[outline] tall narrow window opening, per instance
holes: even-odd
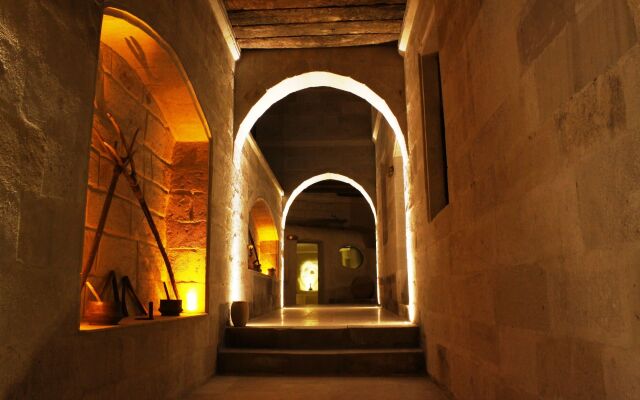
[[[448,182],[446,148],[444,110],[443,106],[439,55],[436,53],[420,56],[420,69],[422,92],[424,139],[425,173],[425,185],[429,220],[433,220],[439,212],[449,204]]]

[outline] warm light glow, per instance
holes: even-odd
[[[171,127],[171,132],[178,141],[193,142],[206,142],[211,136],[208,125],[191,84],[179,58],[168,43],[146,23],[128,12],[107,6],[104,10],[100,40],[125,59],[130,66],[134,69],[147,88],[151,89],[151,94],[161,107],[163,116]]]
[[[246,260],[243,256],[246,252],[246,227],[242,219],[243,201],[244,196],[242,172],[240,168],[234,168],[233,173],[231,197],[232,215],[232,231],[229,267],[228,273],[229,279],[229,284],[228,301],[230,302],[246,300],[242,283],[242,277],[246,269]]]
[[[298,284],[298,291],[318,291],[318,266],[317,262],[313,261],[306,261],[301,265],[299,269]]]
[[[198,310],[198,298],[196,289],[190,289],[187,294],[186,298],[186,302],[185,309],[188,312],[194,312]]]
[[[273,266],[267,263],[262,263],[261,266],[261,273],[268,275],[269,271],[268,273],[269,269],[275,268]]]
[[[236,171],[241,171],[242,150],[252,128],[260,117],[274,104],[292,93],[314,87],[330,87],[349,92],[364,99],[382,114],[393,131],[401,152],[404,172],[403,177],[405,197],[405,212],[407,267],[409,303],[409,317],[411,321],[415,321],[415,266],[413,240],[411,225],[410,188],[409,183],[410,163],[404,135],[397,119],[386,102],[378,95],[365,85],[349,77],[323,71],[315,71],[301,74],[284,80],[268,90],[249,111],[240,124],[234,143],[234,162]],[[284,207],[282,228],[283,232],[288,208]],[[284,306],[284,288],[282,283],[281,288],[281,305]],[[281,249],[285,248],[281,235]],[[282,269],[282,277],[284,277],[284,263]],[[373,209],[373,202],[369,202]],[[369,201],[368,195],[364,197]],[[238,212],[242,209],[238,208]]]

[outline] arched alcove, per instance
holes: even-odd
[[[91,145],[88,170],[83,267],[83,277],[96,288],[105,287],[102,300],[116,301],[110,290],[110,275],[113,270],[118,284],[126,276],[143,305],[152,300],[156,308],[166,296],[163,283],[167,285],[171,298],[181,297],[185,312],[204,312],[206,293],[210,132],[188,78],[174,52],[147,24],[126,12],[109,7],[104,10],[95,95]],[[113,153],[107,147],[111,145],[121,160],[131,154],[122,173],[115,173]],[[175,291],[161,249],[165,250],[174,277]],[[83,290],[83,310],[89,294]],[[153,230],[149,218],[154,222],[157,237]],[[135,180],[139,193],[132,189]],[[130,314],[136,307],[129,305]],[[100,235],[99,245],[94,240]]]
[[[255,251],[254,257],[249,257],[249,268],[255,267],[257,261],[260,268],[255,270],[266,275],[270,274],[275,275],[279,265],[279,236],[273,215],[266,201],[258,198],[250,210],[249,239],[250,246],[254,247],[253,251]],[[272,268],[274,272],[269,272]]]

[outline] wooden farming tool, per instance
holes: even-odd
[[[261,264],[259,260],[258,249],[255,244],[253,237],[250,230],[249,231],[249,236],[251,248],[253,250],[250,250],[253,254],[255,257],[255,259],[253,263],[253,269],[256,271],[260,271]],[[251,257],[251,252],[250,255]]]
[[[119,290],[115,271],[111,270],[108,275],[104,285],[100,293],[100,298],[104,299],[108,290],[110,285],[113,292],[113,296],[114,302],[117,308],[120,309]]]
[[[121,299],[122,311],[124,316],[128,316],[128,311],[126,305],[126,293],[128,292],[131,297],[138,312],[145,315],[149,315],[146,309],[138,297],[134,289],[128,276],[121,277]]]
[[[125,168],[133,159],[125,157],[121,163],[114,163],[114,167],[111,181],[104,201],[95,235],[86,263],[83,268],[81,276],[81,289],[86,283],[94,264],[104,230],[108,214],[119,178]],[[120,129],[118,125],[110,114],[106,114],[109,120],[116,131],[122,137]],[[99,134],[101,147],[105,148],[106,142]],[[116,153],[117,141],[115,147],[108,146]],[[112,154],[108,151],[110,155]]]
[[[124,148],[126,153],[124,157],[120,156],[114,147],[108,144],[106,141],[102,140],[102,146],[109,155],[114,165],[118,165],[121,169],[142,209],[154,237],[163,259],[170,279],[175,298],[179,299],[178,291],[170,261],[165,249],[149,208],[147,204],[137,179],[137,175],[133,156],[135,152],[133,148],[139,130],[136,130],[132,142],[129,144],[121,131],[111,116],[108,115],[113,124],[117,127],[116,131],[124,145]],[[127,163],[130,168],[127,170]]]

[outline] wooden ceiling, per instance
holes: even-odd
[[[225,5],[239,45],[242,49],[305,48],[354,46],[379,44],[397,41],[400,34],[406,0],[225,0]]]

